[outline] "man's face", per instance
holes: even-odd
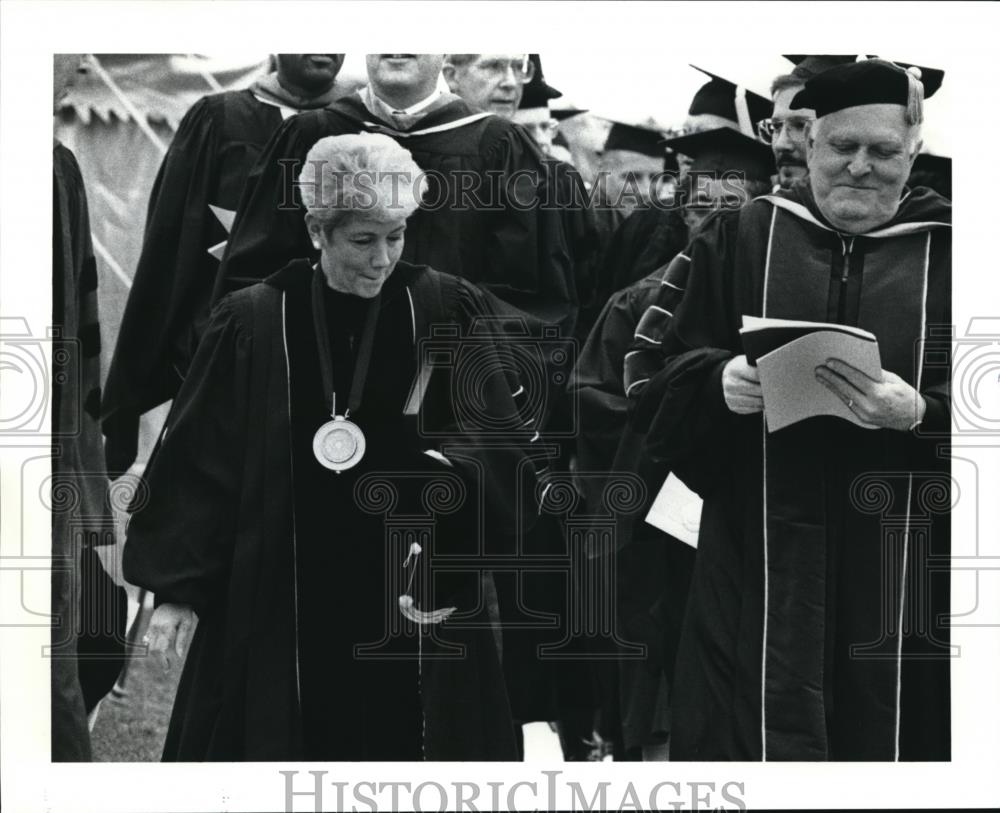
[[[276,54],[279,80],[293,87],[309,93],[320,94],[331,88],[344,60],[344,54]]]
[[[778,182],[782,188],[788,188],[796,181],[804,177],[808,171],[806,163],[806,134],[809,123],[815,119],[814,111],[807,109],[791,109],[790,104],[796,94],[804,86],[798,85],[779,90],[774,97],[774,108],[772,116],[773,130],[771,142],[778,173]]]
[[[601,170],[608,173],[605,183],[607,200],[627,214],[631,213],[634,208],[648,202],[654,192],[653,185],[663,172],[664,162],[662,158],[657,158],[636,152],[624,150],[611,150],[604,153],[601,160]]]
[[[478,54],[472,61],[460,67],[445,65],[444,76],[451,90],[471,105],[511,120],[520,103],[526,78],[525,67],[528,63],[526,54]]]
[[[724,117],[714,114],[704,113],[693,115],[689,114],[684,121],[683,127],[684,133],[695,133],[724,127],[740,131],[738,123]],[[676,158],[679,170],[678,180],[683,182],[694,160],[692,157],[677,153]]]
[[[735,177],[720,179],[709,176],[700,176],[696,173],[688,175],[685,182],[687,197],[682,213],[683,218],[692,233],[714,212],[723,207],[730,208],[739,208],[750,199],[743,179]]]
[[[830,114],[815,122],[808,140],[807,157],[811,186],[818,208],[835,228],[850,233],[863,233],[884,224],[894,216],[915,155],[920,146],[909,144],[910,129],[905,122],[903,108],[895,105],[878,104],[853,107]]]
[[[433,90],[441,70],[444,55],[438,54],[367,54],[366,65],[369,80],[378,95],[380,91],[386,91],[390,94],[400,94],[420,88],[429,88],[429,92]]]
[[[545,107],[517,110],[513,117],[514,122],[523,126],[546,155],[551,155],[554,137],[559,123],[551,115],[549,110]]]

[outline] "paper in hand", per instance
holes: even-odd
[[[864,428],[876,428],[862,420],[834,393],[816,379],[815,369],[831,358],[842,360],[875,380],[881,378],[881,364],[877,343],[861,339],[839,332],[821,330],[798,338],[760,357],[757,364],[764,403],[765,420],[770,433],[807,418],[820,415],[829,415],[842,418]]]
[[[672,473],[667,478],[657,495],[645,518],[647,523],[691,546],[697,548],[702,506],[702,500]]]

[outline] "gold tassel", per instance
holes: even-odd
[[[906,121],[910,126],[921,124],[923,120],[923,104],[924,90],[921,80],[921,70],[914,65],[906,69],[908,82],[908,94],[906,116]]]
[[[405,593],[398,598],[398,605],[401,613],[409,620],[420,625],[431,625],[441,623],[456,611],[457,607],[451,607],[430,611],[423,611],[415,608],[415,601],[411,595]],[[406,558],[403,564],[404,568],[412,564],[414,569],[411,573],[407,587],[408,591],[412,585],[417,559],[422,552],[422,547],[414,541],[410,547]]]
[[[456,611],[457,607],[449,607],[431,611],[430,612],[419,610],[414,607],[414,599],[409,595],[405,594],[399,597],[398,602],[401,613],[408,619],[420,625],[431,625],[440,623],[445,620]]]

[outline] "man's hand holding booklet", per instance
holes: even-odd
[[[744,316],[741,334],[748,364],[757,367],[768,431],[773,432],[809,417],[827,415],[839,417],[865,428],[877,428],[875,424],[865,422],[853,409],[851,397],[846,401],[817,377],[817,370],[832,359],[838,360],[878,383],[883,377],[877,338],[863,329],[837,324]]]

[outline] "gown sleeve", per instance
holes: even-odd
[[[739,419],[752,420],[755,416],[738,416],[727,409],[722,392],[722,371],[739,345],[738,329],[730,312],[733,301],[732,269],[739,212],[720,212],[702,226],[686,250],[674,258],[665,273],[658,303],[650,306],[639,322],[626,366],[626,385],[630,403],[630,424],[635,431],[647,435],[645,449],[652,459],[665,463],[692,489],[704,496],[726,472]]]
[[[142,249],[123,317],[105,389],[103,419],[109,468],[116,472],[125,471],[135,458],[140,415],[173,397],[194,352],[196,335],[204,325],[209,287],[203,281],[218,263],[206,250],[226,238],[224,229],[208,208],[218,184],[218,156],[222,125],[211,97],[205,97],[194,104],[184,117],[157,174],[151,194]],[[192,315],[202,287],[200,324],[192,324]]]
[[[428,448],[443,454],[469,483],[482,483],[482,492],[485,496],[484,515],[489,521],[488,545],[510,551],[515,528],[528,529],[533,526],[538,511],[535,496],[535,467],[531,457],[531,447],[538,434],[529,426],[525,426],[514,394],[518,388],[517,380],[511,376],[510,365],[503,363],[498,344],[483,334],[481,325],[489,323],[496,315],[488,297],[474,285],[462,279],[451,277],[443,288],[442,298],[449,318],[460,327],[453,364],[432,374],[425,403],[426,424],[432,431],[425,437]]]
[[[621,292],[611,298],[602,309],[581,351],[570,378],[568,387],[569,397],[577,402],[580,425],[591,428],[577,438],[578,463],[582,471],[607,470],[611,465],[627,419],[628,406],[622,376],[622,367],[624,356],[632,340],[635,326],[629,311],[629,292]]]
[[[227,299],[216,306],[189,373],[174,402],[163,439],[147,468],[145,487],[139,492],[129,520],[123,558],[124,575],[129,582],[154,592],[158,601],[190,605],[200,615],[225,595],[237,527],[247,424],[247,405],[252,402],[248,389],[251,341]]]
[[[265,146],[260,157],[248,175],[227,245],[213,296],[214,302],[233,291],[252,285],[293,259],[304,257],[315,259],[317,253],[311,244],[305,224],[299,195],[295,183],[308,152],[321,137],[333,134],[323,116],[323,111],[313,111],[292,116],[281,125]]]

